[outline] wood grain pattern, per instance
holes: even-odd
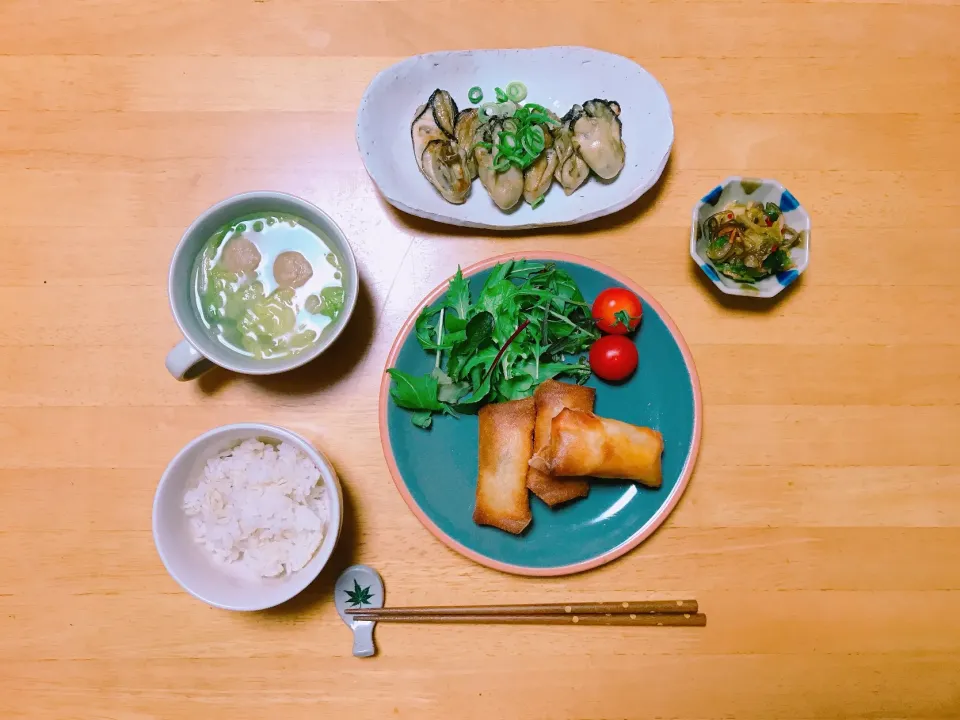
[[[955,268],[959,234],[960,5],[954,0],[677,0],[514,2],[503,0],[166,0],[6,0],[0,4],[0,184],[4,225],[0,253],[0,717],[4,720],[101,720],[313,718],[698,719],[960,718],[960,282]],[[585,254],[621,268],[665,304],[690,343],[701,374],[705,405],[704,445],[689,492],[667,524],[639,549],[606,568],[549,581],[500,575],[449,553],[416,522],[393,487],[378,449],[376,395],[386,350],[411,307],[456,268],[504,251],[549,249]],[[580,228],[501,238],[438,226],[399,215],[380,200],[354,149],[354,112],[373,74],[409,53],[531,44],[591,44],[638,59],[662,81],[674,106],[677,143],[662,183],[634,207]],[[166,265],[184,226],[214,201],[249,188],[285,190],[318,203],[336,218],[354,245],[364,281],[356,317],[333,354],[285,377],[247,380],[216,371],[189,385],[172,381],[162,359],[178,336],[166,303]],[[289,606],[253,616],[214,611],[187,597],[166,574],[151,543],[150,508],[156,481],[169,458],[189,439],[214,425],[241,420],[273,421],[311,437],[336,463],[346,491],[347,526],[329,573]],[[797,285],[768,307],[718,296],[687,258],[688,218],[695,199],[728,173],[777,177],[809,207],[817,231],[812,266]],[[477,604],[696,597],[711,623],[702,629],[381,626],[379,658],[357,661],[329,598],[336,571],[357,560],[379,567],[394,605]]]

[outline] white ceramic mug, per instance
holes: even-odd
[[[205,364],[212,363],[241,374],[260,375],[280,373],[303,365],[320,355],[341,333],[355,308],[359,287],[359,275],[354,254],[343,233],[333,220],[316,206],[302,199],[285,193],[264,191],[239,194],[221,201],[204,212],[187,228],[174,253],[169,270],[168,295],[173,316],[184,337],[167,355],[165,363],[168,370],[178,380],[192,379],[202,373]],[[231,350],[211,336],[202,323],[193,298],[192,274],[196,258],[209,238],[223,226],[239,217],[257,212],[288,213],[307,221],[320,230],[331,250],[340,258],[344,292],[343,309],[332,323],[326,327],[316,343],[294,355],[282,358],[256,359]]]

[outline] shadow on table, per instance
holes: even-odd
[[[597,233],[617,229],[631,224],[650,209],[660,197],[672,171],[672,155],[657,182],[642,196],[634,203],[614,213],[582,223],[562,226],[522,229],[499,228],[495,229],[461,227],[438,222],[405,213],[393,207],[381,195],[379,198],[387,215],[391,217],[400,225],[415,233],[426,236],[481,237],[502,236],[506,239],[519,239],[534,235],[567,235]],[[563,202],[562,191],[555,187],[553,191],[560,194],[557,202]],[[598,182],[597,178],[592,177],[590,182]],[[484,192],[481,187],[475,191]]]
[[[269,392],[280,395],[301,395],[321,391],[339,382],[360,365],[373,341],[376,317],[372,297],[366,282],[361,278],[359,285],[357,302],[354,312],[342,333],[320,356],[305,365],[295,369],[274,375],[254,376],[244,376],[216,366],[198,379],[198,387],[204,394],[215,395],[232,383],[238,381],[252,383]]]

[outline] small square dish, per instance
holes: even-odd
[[[810,262],[810,216],[792,193],[775,180],[734,177],[728,178],[705,195],[696,205],[693,211],[690,245],[691,257],[718,288],[726,294],[767,298],[774,297],[796,280]]]

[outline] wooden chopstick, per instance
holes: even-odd
[[[671,614],[695,614],[699,611],[697,600],[644,600],[644,601],[585,603],[567,603],[504,605],[411,607],[352,609],[345,611],[351,615],[360,615],[375,614],[380,617],[421,616],[501,616],[506,615],[525,616],[560,615],[648,614],[652,613]]]
[[[353,619],[361,621],[412,623],[475,624],[513,624],[558,625],[619,626],[674,626],[701,627],[706,625],[706,615],[698,613],[670,614],[663,613],[571,614],[502,614],[498,615],[486,614],[432,614],[426,615],[404,614],[389,614],[383,615],[373,611],[351,613]]]

